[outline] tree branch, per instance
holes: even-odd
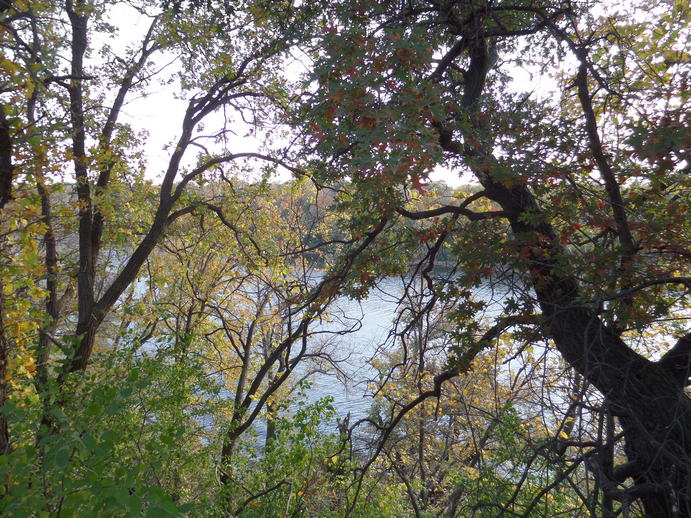
[[[585,128],[593,157],[605,183],[619,239],[623,246],[622,263],[626,262],[635,254],[637,247],[632,236],[625,211],[625,206],[617,180],[610,164],[605,155],[598,131],[596,119],[588,87],[587,76],[588,69],[584,52],[580,51],[577,55],[581,62],[576,79],[576,84],[579,98],[585,119]]]
[[[689,333],[678,339],[677,343],[663,355],[657,363],[661,366],[671,371],[678,384],[684,387],[689,385],[689,376],[691,368],[691,333]]]
[[[449,205],[424,211],[409,211],[401,207],[396,207],[396,211],[401,215],[410,219],[419,220],[449,214],[457,214],[462,215],[473,221],[508,217],[507,211],[493,211],[477,213],[459,206],[454,206]]]
[[[668,277],[670,278],[655,279],[644,282],[638,285],[600,299],[602,301],[609,301],[625,297],[648,287],[665,284],[682,284],[691,289],[691,277]]]
[[[4,106],[0,104],[0,209],[2,209],[9,200],[12,199],[12,183],[14,170],[12,162],[12,141],[10,135],[9,126],[5,114]]]

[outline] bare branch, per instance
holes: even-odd
[[[414,220],[418,220],[430,218],[447,214],[457,214],[462,215],[473,221],[508,217],[507,211],[494,211],[477,213],[459,206],[452,206],[448,205],[434,209],[423,211],[409,211],[400,207],[396,207],[396,211],[403,216]]]

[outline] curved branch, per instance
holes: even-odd
[[[625,211],[625,206],[615,174],[605,155],[599,134],[594,110],[588,86],[588,69],[585,53],[581,51],[576,54],[581,62],[576,79],[576,84],[578,91],[578,95],[585,119],[585,127],[592,155],[603,179],[608,193],[613,215],[617,228],[617,233],[624,250],[621,263],[627,262],[635,253],[637,248],[630,230]]]
[[[542,317],[534,315],[512,315],[498,320],[496,324],[486,331],[480,339],[469,347],[461,357],[450,361],[450,368],[433,377],[433,388],[421,393],[414,399],[402,407],[389,423],[384,427],[378,426],[383,432],[376,449],[361,471],[361,475],[358,479],[355,496],[345,515],[350,517],[363,483],[364,475],[382,452],[386,442],[393,431],[406,414],[426,400],[433,397],[440,398],[443,383],[469,370],[473,359],[496,338],[502,334],[508,328],[518,324],[534,324],[542,322]],[[370,418],[355,422],[351,430],[364,421],[371,422]]]
[[[185,175],[177,186],[172,197],[174,201],[180,197],[184,189],[189,182],[212,167],[220,164],[229,162],[237,159],[248,158],[256,158],[279,165],[292,172],[298,175],[305,175],[307,172],[302,169],[292,166],[281,159],[254,152],[243,152],[239,153],[232,153],[220,156],[207,160]]]
[[[678,339],[677,343],[661,357],[657,363],[661,366],[671,371],[674,377],[679,384],[684,387],[689,385],[689,373],[691,369],[691,333],[687,333],[686,335]]]
[[[473,221],[490,219],[508,217],[507,211],[493,211],[477,213],[459,206],[452,206],[448,205],[434,209],[423,211],[410,211],[397,206],[396,210],[399,214],[410,219],[417,220],[425,219],[442,215],[451,214],[457,214],[462,215]]]
[[[10,136],[10,128],[5,115],[4,105],[0,105],[0,210],[12,197],[12,184],[14,168],[12,162],[12,140]]]
[[[691,290],[691,277],[671,277],[669,278],[655,279],[644,282],[638,285],[609,296],[599,299],[602,301],[608,301],[629,296],[630,295],[645,288],[657,285],[666,284],[682,284]]]
[[[464,37],[460,38],[442,58],[439,62],[436,68],[429,77],[430,80],[439,79],[447,68],[451,65],[453,61],[461,55],[467,49],[467,41]]]

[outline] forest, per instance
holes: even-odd
[[[681,518],[691,516],[691,308],[690,304],[691,110],[691,5],[684,0],[0,0],[0,513],[3,517],[414,518]]]

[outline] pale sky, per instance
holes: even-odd
[[[180,133],[181,123],[187,103],[183,100],[175,98],[175,83],[168,85],[159,85],[155,79],[150,83],[145,96],[133,97],[129,99],[122,111],[121,121],[128,123],[136,130],[145,130],[148,134],[145,141],[144,152],[148,165],[146,176],[154,181],[164,173],[170,153],[164,149],[176,141]],[[123,51],[127,46],[140,41],[147,29],[150,21],[127,5],[119,4],[112,8],[107,21],[121,30],[108,42],[115,51]],[[516,91],[534,90],[539,91],[554,90],[554,85],[547,78],[520,68],[513,68],[512,75]],[[251,151],[261,151],[261,140],[246,136],[249,132],[250,127],[239,121],[236,136],[231,141],[232,152]],[[429,177],[433,181],[444,181],[453,187],[472,182],[473,178],[469,176],[459,177],[458,173],[438,166]],[[174,75],[177,64],[173,63],[162,73],[166,76]],[[167,63],[173,57],[159,54],[156,62],[162,64]],[[186,157],[188,164],[193,162],[196,154],[195,148],[191,148]],[[291,175],[284,171],[279,171],[277,181],[287,181]],[[209,117],[205,127],[210,131],[214,124],[214,117]],[[215,122],[220,122],[220,115]]]

